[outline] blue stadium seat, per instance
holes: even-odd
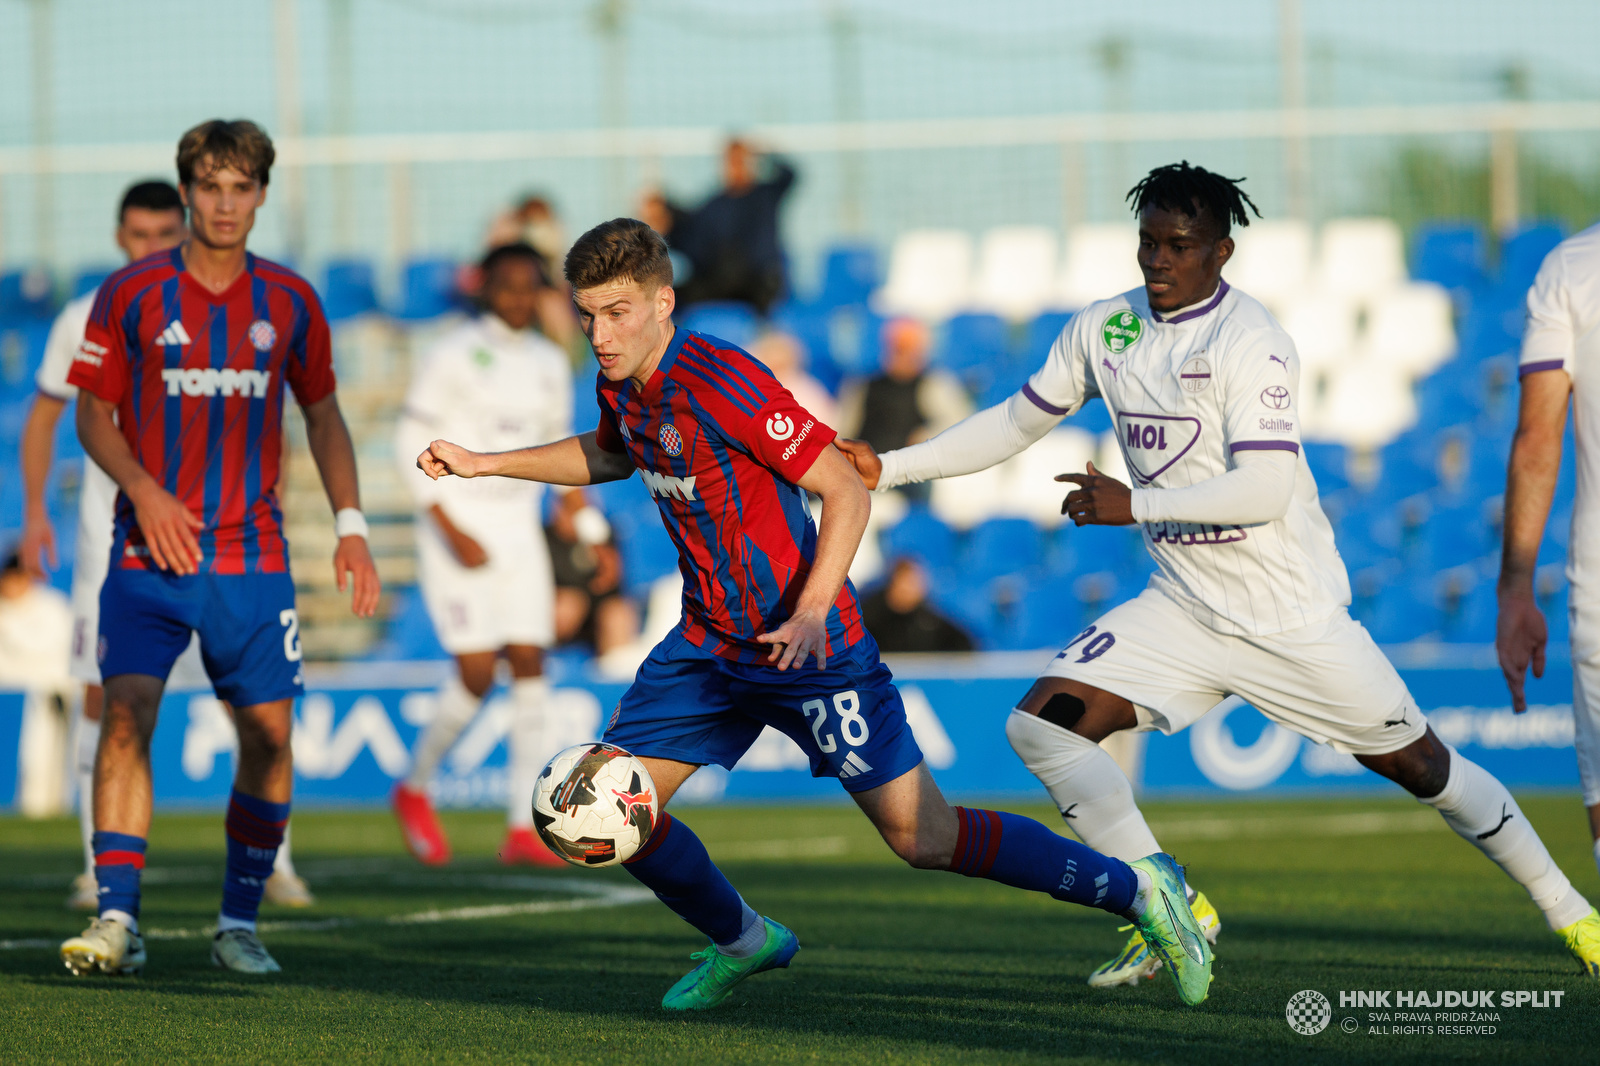
[[[961,563],[963,580],[981,581],[1002,575],[1019,573],[1037,567],[1041,561],[1043,545],[1037,528],[1025,518],[996,518],[983,523],[972,529]]]
[[[813,302],[816,307],[829,310],[846,305],[865,305],[871,292],[882,284],[882,274],[876,250],[867,245],[846,244],[831,247],[825,255],[821,288]]]
[[[1302,449],[1319,490],[1319,495],[1337,492],[1349,486],[1347,471],[1348,457],[1347,449],[1343,445],[1323,442],[1303,442]]]
[[[1077,568],[1082,572],[1105,571],[1120,575],[1132,573],[1147,559],[1141,535],[1135,527],[1120,527],[1099,525],[1074,526],[1066,523],[1058,529],[1056,536],[1062,540],[1075,559]]]
[[[12,321],[9,325],[0,321],[0,403],[29,400],[35,391],[34,376],[41,363],[51,323],[50,319],[31,318]]]
[[[82,296],[97,289],[116,268],[105,266],[85,268],[79,272],[73,282],[72,289],[73,299]]]
[[[47,270],[36,268],[8,271],[0,275],[0,322],[50,319],[56,311],[54,282]]]
[[[1073,317],[1073,313],[1065,311],[1048,311],[1042,313],[1028,323],[1019,355],[1035,369],[1043,363],[1057,337]]]
[[[648,509],[636,507],[610,516],[623,564],[625,586],[629,591],[643,597],[653,581],[678,570],[678,554],[660,521],[657,508],[646,499]]]
[[[1435,222],[1421,224],[1415,236],[1415,253],[1411,273],[1415,280],[1433,282],[1451,290],[1474,288],[1482,283],[1486,273],[1486,237],[1481,225],[1470,222]]]
[[[329,321],[339,321],[376,310],[377,305],[373,266],[369,261],[347,259],[330,261],[327,267],[323,296],[324,310]]]
[[[410,321],[424,320],[440,316],[466,306],[457,287],[457,264],[452,260],[435,257],[424,257],[410,260],[403,267],[401,275],[401,301],[395,317]]]
[[[880,549],[886,560],[901,555],[912,556],[922,561],[926,567],[935,572],[948,572],[954,567],[957,553],[956,535],[953,530],[936,517],[925,507],[912,507],[901,521],[880,533]]]
[[[1389,586],[1378,597],[1375,609],[1370,618],[1362,621],[1373,637],[1379,644],[1396,644],[1438,635],[1439,623],[1439,612],[1427,590],[1418,588],[1414,583],[1400,583]]]
[[[828,312],[813,306],[790,302],[777,309],[771,317],[772,326],[794,336],[806,350],[808,372],[831,392],[837,393],[843,374],[833,357],[831,331],[831,316]]]
[[[415,660],[438,660],[451,658],[439,642],[420,590],[413,586],[395,590],[391,612],[385,627],[384,637],[364,657],[374,661]]]
[[[747,304],[730,301],[711,301],[693,305],[683,311],[679,321],[684,328],[705,334],[748,351],[758,337],[762,327],[761,320],[754,308]]]
[[[1010,361],[1007,324],[1000,316],[980,313],[966,313],[953,316],[946,324],[935,361],[960,376],[970,391],[981,395],[995,376],[997,367]]]
[[[1559,223],[1545,221],[1527,225],[1502,242],[1497,285],[1501,292],[1508,296],[1515,295],[1520,298],[1532,284],[1539,267],[1548,253],[1563,239],[1563,230]]]

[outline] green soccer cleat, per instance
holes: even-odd
[[[1120,953],[1093,971],[1086,981],[1091,987],[1109,987],[1135,984],[1142,978],[1153,978],[1163,965],[1162,960],[1151,952],[1142,935],[1131,924],[1118,928],[1120,932],[1134,930]],[[1214,946],[1220,932],[1220,916],[1202,892],[1197,892],[1191,909],[1209,943]]]
[[[1192,1007],[1206,1000],[1212,977],[1213,954],[1210,946],[1186,898],[1182,868],[1166,853],[1156,853],[1128,864],[1151,877],[1150,897],[1144,914],[1135,921],[1135,926],[1154,955],[1159,958],[1172,977],[1182,1001]]]
[[[1592,907],[1587,915],[1571,925],[1557,931],[1573,955],[1578,959],[1586,976],[1600,979],[1600,913]]]
[[[738,983],[755,974],[771,969],[787,967],[799,948],[796,936],[781,924],[763,917],[766,929],[766,941],[754,955],[743,958],[736,958],[720,952],[714,944],[690,957],[703,961],[671,987],[663,997],[662,1008],[669,1010],[704,1010],[715,1006],[724,1000]]]

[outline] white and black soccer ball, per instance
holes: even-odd
[[[533,815],[537,832],[551,851],[571,864],[584,867],[614,866],[631,858],[651,836],[660,812],[653,782],[644,764],[624,749],[606,743],[594,742],[568,747],[550,760],[540,775],[533,796]]]

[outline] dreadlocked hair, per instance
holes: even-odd
[[[1244,178],[1232,179],[1191,164],[1186,161],[1154,168],[1128,192],[1126,199],[1132,202],[1132,211],[1139,213],[1152,206],[1197,218],[1206,214],[1218,230],[1218,239],[1228,236],[1232,224],[1249,226],[1247,207],[1260,219],[1261,213],[1249,196],[1238,187]]]

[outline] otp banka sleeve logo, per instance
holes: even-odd
[[[780,413],[769,417],[766,423],[766,431],[771,438],[777,441],[785,440],[792,435],[795,429],[795,423],[793,419],[784,414]]]

